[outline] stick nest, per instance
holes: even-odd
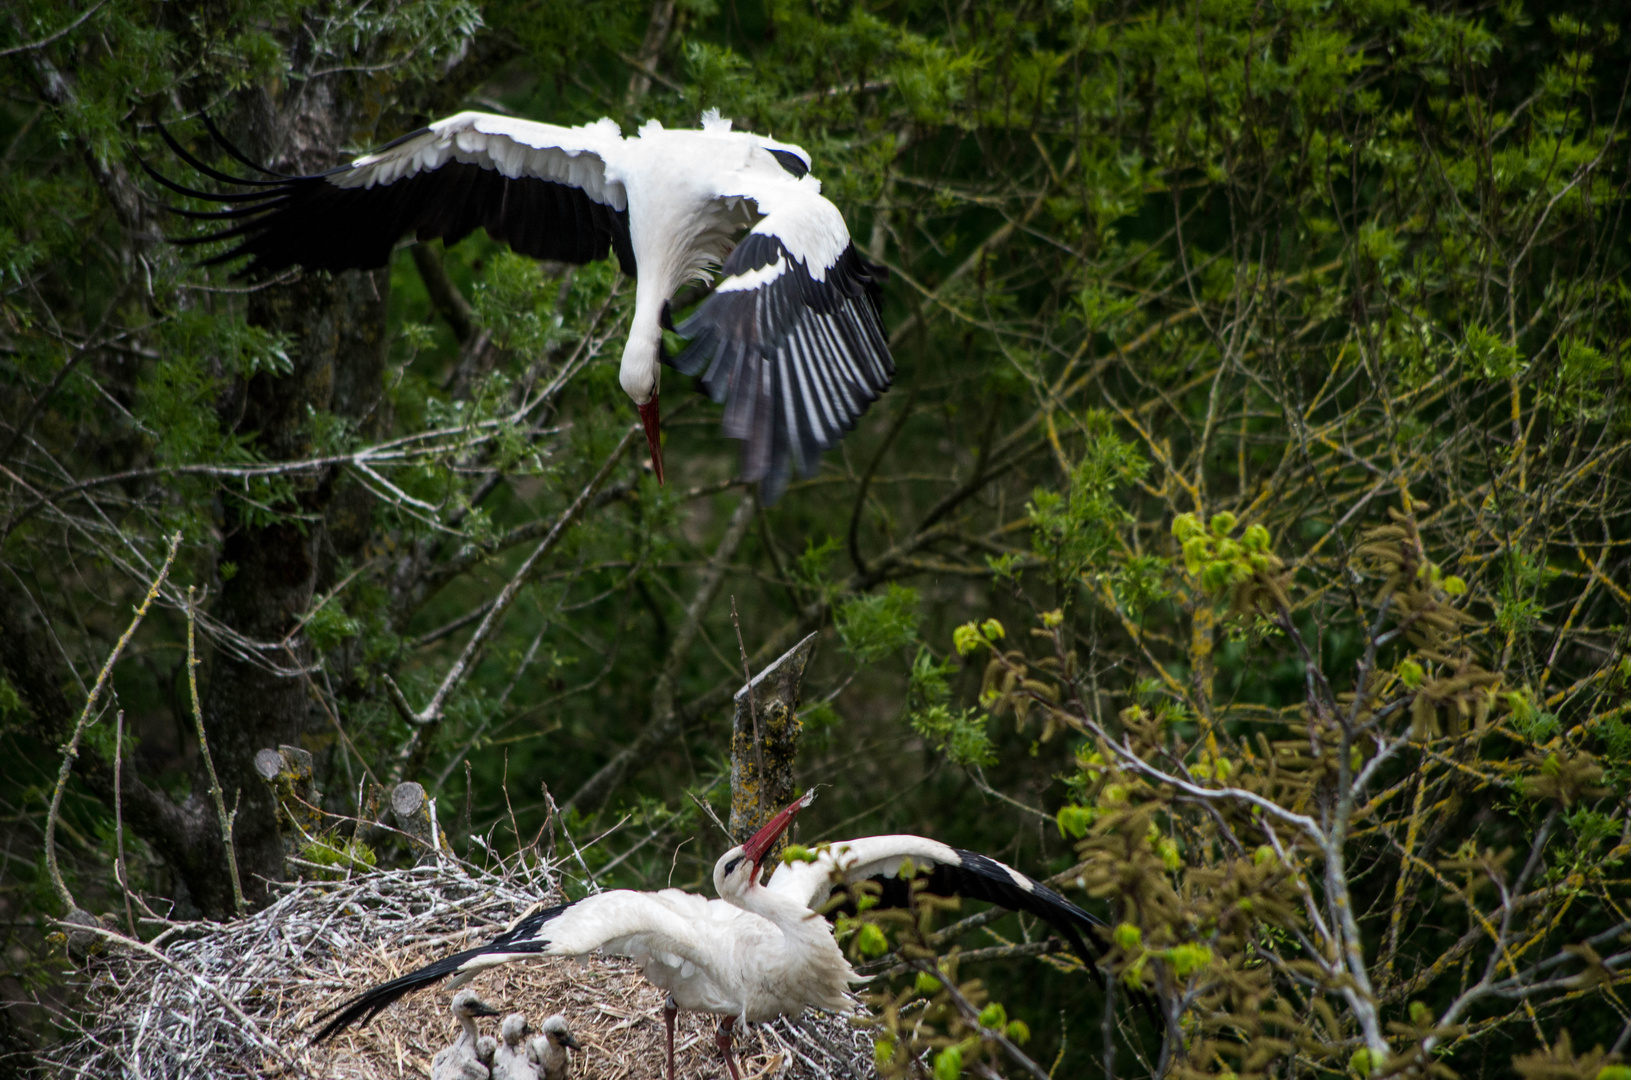
[[[362,990],[493,936],[540,901],[560,902],[554,879],[540,872],[531,880],[476,871],[448,862],[367,873],[340,882],[291,882],[276,902],[243,920],[180,924],[154,940],[157,950],[144,952],[108,935],[86,962],[84,1016],[62,1019],[68,1037],[42,1057],[55,1075],[110,1077],[286,1076],[347,1080],[429,1077],[431,1060],[458,1032],[445,987],[433,987],[405,996],[365,1027],[354,1026],[321,1047],[309,1044],[310,1027],[319,1015]],[[486,1001],[505,1012],[523,1011],[535,1027],[549,1014],[563,1012],[584,1051],[573,1055],[572,1077],[591,1080],[663,1075],[663,995],[623,959],[596,956],[586,962],[549,958],[491,969],[471,981]],[[745,1080],[873,1080],[872,1039],[849,1019],[808,1011],[801,1017],[738,1028],[735,1043]],[[678,1075],[687,1079],[725,1076],[714,1040],[716,1018],[682,1011],[676,1033]],[[487,1020],[482,1032],[496,1035],[496,1021]]]

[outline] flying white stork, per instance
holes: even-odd
[[[320,1043],[356,1021],[367,1022],[402,995],[453,974],[455,988],[486,968],[538,956],[581,956],[596,950],[631,957],[647,980],[669,993],[671,1005],[665,1010],[669,1080],[674,1078],[674,1007],[722,1016],[716,1041],[733,1078],[740,1077],[730,1046],[734,1022],[764,1022],[811,1007],[833,1012],[850,1011],[849,985],[861,981],[844,957],[827,922],[816,913],[837,886],[875,877],[894,877],[907,860],[930,871],[930,889],[989,901],[1034,914],[1061,931],[1087,963],[1094,956],[1083,936],[1106,924],[1053,891],[1000,862],[915,835],[879,836],[821,845],[813,862],[793,862],[778,869],[768,885],[760,882],[761,860],[801,810],[813,800],[813,790],[784,809],[744,844],[730,849],[715,863],[714,880],[720,899],[712,900],[671,888],[657,892],[609,891],[529,915],[488,944],[460,952],[374,988],[322,1015],[325,1025],[313,1038]]]
[[[581,264],[615,254],[623,273],[638,277],[634,309],[619,379],[641,414],[658,480],[663,480],[658,398],[660,361],[700,380],[715,402],[725,402],[724,434],[743,441],[743,478],[759,482],[766,502],[780,495],[792,467],[805,476],[891,382],[894,368],[879,316],[880,282],[887,272],[858,255],[838,208],[823,197],[808,154],[797,146],[732,128],[711,109],[699,129],[669,130],[651,120],[629,139],[610,118],[571,128],[478,112],[460,112],[329,171],[300,177],[269,172],[238,151],[204,118],[212,134],[234,158],[270,179],[232,176],[205,165],[159,127],[172,149],[204,176],[251,190],[231,193],[193,191],[147,168],[166,187],[189,197],[229,204],[219,211],[175,210],[186,217],[235,222],[222,231],[177,242],[238,241],[206,264],[249,258],[244,273],[263,276],[295,265],[332,271],[383,266],[403,234],[454,244],[479,226],[520,254]],[[715,265],[724,275],[707,300],[676,331],[692,341],[676,359],[665,355],[661,331],[673,328],[670,299],[687,280],[708,280]]]

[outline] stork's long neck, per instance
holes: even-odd
[[[795,899],[754,883],[737,900],[737,905],[770,921],[782,931],[785,944],[789,949],[802,952],[813,944],[832,944],[832,936],[826,920]]]
[[[474,1049],[478,1039],[478,1030],[474,1018],[467,1015],[459,1015],[458,1020],[462,1031],[461,1040]]]
[[[656,289],[642,289],[637,295],[636,304],[620,366],[620,383],[625,392],[638,404],[646,404],[656,393],[658,388],[659,362],[658,358],[662,332],[660,324],[662,305],[667,296],[658,296]]]

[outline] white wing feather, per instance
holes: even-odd
[[[811,862],[795,861],[778,867],[767,884],[769,889],[797,900],[814,910],[824,905],[835,887],[876,876],[894,876],[909,858],[918,866],[939,864],[959,865],[960,858],[956,850],[945,844],[924,837],[911,835],[882,835],[819,845],[812,850],[816,858]]]
[[[812,280],[822,282],[851,242],[841,211],[822,195],[820,181],[810,174],[796,180],[787,174],[774,175],[765,170],[743,170],[727,178],[719,193],[721,199],[745,198],[753,200],[762,217],[750,232],[777,237],[795,261],[803,261]],[[760,287],[764,280],[743,281],[731,276],[721,282],[716,289],[726,291]]]
[[[428,129],[380,151],[355,159],[350,169],[330,175],[329,182],[343,188],[370,188],[441,167],[451,160],[489,167],[510,178],[527,176],[580,188],[590,199],[619,211],[627,208],[627,195],[621,182],[607,179],[607,159],[615,158],[624,141],[615,122],[607,119],[572,128],[479,112],[463,112],[433,123]]]

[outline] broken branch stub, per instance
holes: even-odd
[[[438,841],[436,825],[432,813],[433,803],[420,783],[405,780],[393,787],[390,798],[391,809],[398,828],[412,838],[417,848],[417,860],[419,864],[434,863],[438,856]]]
[[[257,773],[272,786],[281,811],[279,823],[285,856],[298,853],[310,837],[316,837],[321,830],[321,793],[315,782],[314,761],[309,751],[289,745],[280,745],[277,750],[263,749],[256,753],[254,763]]]
[[[730,833],[738,843],[746,840],[798,794],[793,769],[802,725],[797,716],[805,673],[819,635],[811,633],[736,693],[732,740]],[[765,862],[773,866],[785,842],[785,837],[774,846]],[[757,751],[755,745],[755,712],[759,734]]]

